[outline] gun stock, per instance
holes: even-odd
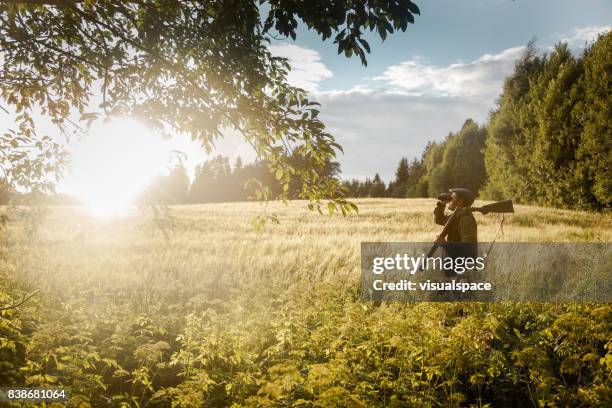
[[[505,200],[478,207],[473,207],[470,209],[472,212],[477,211],[485,215],[489,213],[514,213],[514,210],[512,200]]]

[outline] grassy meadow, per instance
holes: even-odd
[[[20,217],[12,217],[0,236],[0,305],[13,303],[34,290],[40,291],[19,308],[0,311],[0,385],[59,386],[71,388],[70,407],[168,407],[281,406],[285,407],[386,406],[609,406],[612,402],[612,308],[609,304],[465,303],[370,304],[359,300],[360,248],[361,241],[431,241],[441,228],[432,222],[435,200],[427,199],[358,199],[360,214],[323,216],[306,210],[306,202],[272,203],[267,209],[279,217],[280,225],[268,224],[258,233],[249,222],[265,208],[253,202],[172,207],[177,225],[167,238],[152,226],[150,215],[136,212],[113,218],[97,218],[78,208],[50,208],[35,235],[28,234]],[[516,214],[507,216],[501,242],[612,241],[612,215],[515,205]],[[477,215],[480,241],[492,241],[498,229],[499,215]]]

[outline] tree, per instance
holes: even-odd
[[[583,59],[583,66],[584,72],[577,85],[583,91],[582,109],[573,111],[574,117],[582,123],[581,145],[576,149],[576,172],[584,175],[589,191],[592,195],[596,204],[592,204],[591,207],[598,208],[610,208],[612,204],[612,178],[609,171],[612,167],[612,155],[610,141],[610,136],[612,132],[611,120],[612,116],[612,89],[609,85],[612,81],[612,30],[605,35],[602,35],[593,45],[586,50]]]
[[[505,79],[502,95],[498,100],[496,109],[492,111],[489,119],[488,136],[484,153],[488,180],[485,190],[485,195],[492,199],[501,199],[510,197],[519,202],[526,202],[533,201],[536,196],[532,184],[526,175],[530,172],[529,165],[523,161],[533,152],[529,142],[533,137],[532,131],[535,127],[535,102],[531,102],[533,96],[529,92],[531,83],[536,80],[543,67],[546,58],[538,56],[534,42],[530,42],[523,56],[516,62],[514,73]]]
[[[531,43],[524,56],[517,62],[514,74],[507,79],[497,107],[491,114],[488,136],[484,153],[488,178],[485,194],[494,199],[511,197],[520,202],[579,209],[602,209],[612,205],[612,186],[609,175],[612,158],[610,151],[610,82],[612,43],[612,31],[601,36],[578,57],[574,56],[566,44],[557,44],[549,55],[537,56]]]
[[[434,174],[442,163],[445,148],[445,144],[443,143],[430,142],[426,147],[424,157],[423,159],[425,168],[425,180],[427,184],[428,197],[434,197],[438,195],[442,186],[437,184],[442,184],[438,178],[434,178]],[[448,139],[451,135],[450,133],[447,137]]]
[[[279,181],[269,171],[266,163],[259,161],[242,166],[241,160],[237,160],[233,170],[229,165],[228,157],[218,156],[197,166],[195,177],[190,190],[188,201],[192,203],[227,202],[255,200],[258,194],[251,180],[257,179],[260,186],[268,192],[271,199],[282,197],[283,193],[287,195]]]
[[[231,184],[231,168],[227,157],[219,156],[205,162],[201,165],[196,167],[195,177],[190,190],[189,197],[189,201],[193,203],[218,202],[232,201],[231,196],[232,189]]]
[[[427,192],[428,185],[425,179],[425,167],[422,159],[415,159],[411,163],[409,169],[409,177],[407,182],[406,197],[428,197]]]
[[[144,202],[167,205],[172,204],[183,204],[187,202],[190,186],[190,181],[185,168],[181,163],[173,167],[170,171],[168,175],[156,178],[143,195]]]
[[[138,116],[159,132],[190,134],[210,150],[215,139],[223,136],[222,130],[230,128],[239,131],[285,186],[293,179],[299,180],[307,197],[316,202],[329,198],[333,207],[351,208],[342,198],[339,180],[316,176],[334,156],[340,148],[318,117],[318,104],[309,100],[305,91],[287,84],[289,65],[286,59],[272,56],[267,46],[274,30],[279,36],[296,39],[299,20],[326,40],[333,35],[339,51],[350,57],[358,55],[363,65],[371,48],[363,37],[365,29],[376,30],[382,39],[396,30],[405,30],[420,10],[409,0],[373,0],[339,1],[315,0],[306,2],[229,0],[201,2],[170,0],[83,1],[75,0],[32,0],[28,1],[0,1],[0,49],[2,54],[0,98],[16,110],[20,135],[35,139],[38,134],[30,112],[38,106],[56,124],[63,128],[77,113],[79,121],[88,124],[102,116]],[[291,167],[289,157],[297,147],[308,165],[299,170]],[[94,94],[101,99],[94,104]]]
[[[376,173],[372,182],[369,195],[371,197],[377,197],[375,198],[383,197],[385,196],[386,190],[385,184],[381,179],[378,173]]]
[[[582,125],[571,113],[583,98],[582,92],[576,92],[575,84],[582,73],[582,63],[574,58],[567,44],[560,43],[556,45],[552,53],[548,56],[538,77],[531,85],[530,93],[534,95],[532,100],[537,104],[535,128],[530,132],[532,138],[528,143],[532,152],[528,160],[531,171],[527,176],[533,186],[535,195],[531,200],[545,205],[582,207],[588,193],[583,189],[584,181],[574,170],[576,148],[579,144]]]
[[[486,175],[482,151],[484,146],[487,133],[485,128],[480,128],[473,120],[469,119],[464,124],[461,130],[455,134],[450,134],[444,142],[443,152],[441,161],[433,170],[430,177],[430,190],[440,192],[449,190],[450,188],[459,187],[467,188],[476,193],[479,191],[486,179]]]
[[[410,175],[410,171],[408,161],[406,157],[402,157],[399,163],[395,173],[395,178],[390,184],[388,188],[388,193],[390,197],[402,198],[406,197],[407,185]]]

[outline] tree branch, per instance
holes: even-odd
[[[61,7],[70,7],[75,4],[83,2],[83,0],[24,0],[26,1],[20,0],[0,0],[0,4],[8,4],[17,5],[21,4],[36,5],[51,5]]]
[[[22,300],[16,303],[14,303],[10,305],[2,307],[0,307],[0,311],[1,311],[18,308],[19,307],[34,296],[40,291],[38,289],[27,295],[25,295],[22,299]]]

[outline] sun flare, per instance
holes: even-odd
[[[115,216],[124,213],[132,207],[137,196],[155,177],[163,173],[167,167],[170,156],[170,149],[162,139],[137,121],[129,119],[117,119],[100,126],[71,147],[72,157],[71,171],[64,183],[64,191],[80,199],[91,214],[101,217]]]

